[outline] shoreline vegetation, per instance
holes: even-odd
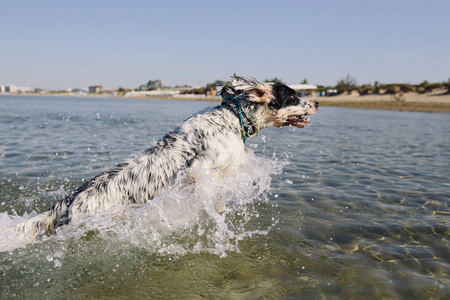
[[[321,106],[341,107],[367,109],[376,109],[406,111],[439,112],[450,112],[450,93],[445,89],[441,89],[426,93],[419,93],[413,92],[398,94],[377,94],[361,95],[357,93],[344,93],[339,95],[318,97],[312,96],[305,96],[305,98],[312,99],[318,101]],[[8,93],[0,95],[19,95],[42,96],[80,97],[104,97],[157,100],[180,100],[203,101],[219,102],[223,99],[219,97],[200,95],[147,96],[142,95],[133,97],[121,95],[112,95],[108,93],[91,93],[87,94],[71,93],[47,93],[43,94],[37,93]]]

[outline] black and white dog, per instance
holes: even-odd
[[[219,93],[223,99],[221,105],[202,111],[190,117],[172,132],[168,133],[152,147],[141,154],[131,158],[109,170],[96,176],[77,189],[71,195],[54,205],[49,211],[39,214],[27,221],[16,225],[16,230],[28,234],[33,238],[42,233],[51,234],[59,227],[82,215],[95,213],[100,210],[108,209],[116,205],[143,204],[156,197],[174,184],[178,172],[185,170],[193,180],[204,174],[216,169],[221,173],[225,173],[242,163],[250,150],[245,145],[245,140],[256,136],[260,130],[269,127],[295,126],[301,128],[309,126],[309,115],[316,113],[319,103],[297,97],[294,90],[284,85],[276,83],[263,83],[251,78],[233,76],[231,86],[225,86]]]

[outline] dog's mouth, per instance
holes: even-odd
[[[287,124],[288,125],[295,126],[300,128],[307,127],[310,123],[309,116],[307,115],[288,115],[285,120],[285,121]]]

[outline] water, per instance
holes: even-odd
[[[399,299],[450,298],[449,194],[450,190],[450,114],[364,110],[322,107],[311,119],[311,126],[305,129],[284,128],[264,130],[257,138],[247,142],[256,154],[229,178],[214,179],[212,175],[189,187],[179,182],[171,190],[144,206],[103,212],[83,218],[61,229],[57,235],[29,244],[9,234],[5,229],[46,209],[90,178],[132,155],[144,150],[191,114],[213,104],[208,102],[158,101],[124,99],[0,96],[0,298],[31,298],[35,299],[122,298],[212,298],[251,299],[264,298]],[[218,189],[228,204],[224,214],[218,215],[214,209]]]

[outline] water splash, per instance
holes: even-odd
[[[13,231],[13,227],[17,224],[25,221],[33,217],[38,213],[34,212],[24,215],[23,216],[11,215],[5,212],[0,212],[0,252],[12,251],[12,250],[25,247],[28,243],[27,238],[20,235]]]
[[[238,242],[245,238],[257,234],[267,234],[274,224],[271,215],[263,222],[257,221],[262,215],[272,179],[270,175],[279,174],[286,163],[278,161],[275,157],[271,159],[256,157],[252,152],[246,163],[225,176],[218,172],[212,172],[193,183],[186,174],[180,174],[175,185],[163,194],[144,205],[118,206],[91,216],[85,216],[66,226],[59,228],[56,235],[42,240],[54,239],[61,242],[86,238],[93,235],[97,238],[108,240],[124,250],[132,245],[160,255],[184,255],[188,253],[206,252],[226,257],[228,251],[239,251]],[[13,217],[2,212],[0,222],[0,229],[4,229],[31,216]],[[15,237],[8,235],[0,236],[2,246]],[[4,249],[1,245],[0,251],[7,251],[15,247],[25,246],[23,242]],[[223,208],[223,212],[219,213],[217,207]]]

